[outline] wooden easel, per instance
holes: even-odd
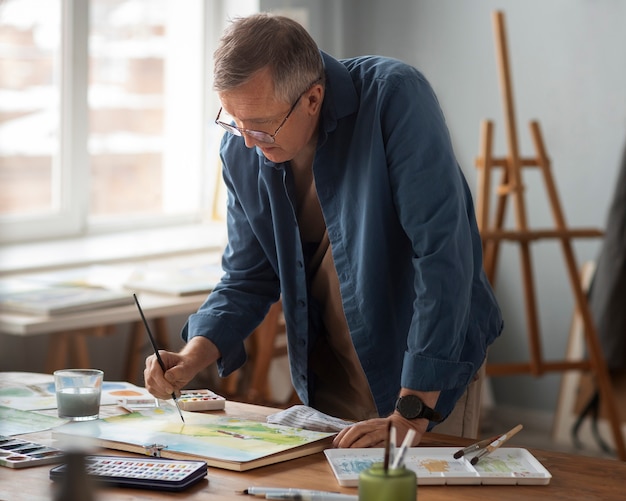
[[[509,363],[488,365],[487,370],[488,375],[508,375],[524,373],[540,376],[548,371],[589,370],[595,375],[602,400],[605,403],[619,458],[626,462],[626,450],[620,428],[620,421],[610,378],[594,324],[578,274],[578,270],[571,242],[573,238],[602,237],[602,231],[593,228],[571,229],[567,227],[551,172],[538,121],[530,121],[530,130],[536,153],[536,158],[523,158],[519,156],[511,80],[509,69],[503,12],[495,11],[493,17],[500,85],[502,91],[508,148],[508,156],[499,158],[492,156],[493,136],[493,121],[483,121],[481,128],[480,155],[475,161],[482,174],[478,189],[477,218],[483,242],[485,271],[490,282],[494,284],[500,243],[505,239],[519,244],[530,355],[530,363]],[[560,241],[571,286],[584,326],[586,344],[589,354],[588,360],[544,361],[542,354],[530,249],[531,242],[541,239],[556,239]],[[544,180],[555,225],[555,229],[535,230],[528,228],[521,170],[525,167],[539,168]],[[494,168],[502,168],[502,176],[496,191],[496,207],[490,224],[491,173]],[[509,230],[504,229],[505,208],[509,197],[513,197],[516,225],[515,229]]]

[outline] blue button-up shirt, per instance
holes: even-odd
[[[470,191],[455,158],[443,115],[429,83],[417,70],[397,60],[371,56],[338,61],[323,53],[326,86],[313,169],[316,188],[327,227],[348,327],[380,415],[392,412],[400,387],[424,391],[442,391],[436,408],[447,416],[485,359],[487,348],[502,331],[501,313],[482,269],[482,251]],[[228,243],[223,256],[224,278],[183,329],[183,337],[204,336],[215,342],[222,356],[217,365],[224,376],[241,366],[246,359],[243,341],[263,318],[269,307],[282,293],[292,382],[303,403],[309,404],[310,380],[308,356],[315,335],[309,323],[309,303],[302,245],[296,216],[293,179],[288,163],[278,165],[266,159],[259,150],[246,148],[242,137],[225,134],[221,147],[224,179],[228,189]]]

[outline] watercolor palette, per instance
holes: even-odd
[[[548,485],[552,476],[528,450],[520,448],[500,448],[483,458],[475,465],[470,464],[471,456],[456,459],[452,456],[460,448],[440,447],[414,447],[408,449],[405,459],[405,466],[416,473],[418,485],[531,485]],[[323,451],[340,486],[358,486],[359,473],[368,468],[374,463],[383,461],[384,450],[380,448],[368,449],[328,449]]]
[[[168,491],[181,491],[203,479],[207,473],[207,464],[202,461],[135,458],[118,456],[86,456],[86,474],[99,483],[112,486],[150,489]],[[49,475],[51,480],[58,481],[64,479],[66,464],[52,468]]]
[[[181,390],[178,400],[179,405],[182,410],[191,411],[221,410],[225,408],[225,398],[207,389],[200,390]]]
[[[11,437],[0,435],[0,466],[12,468],[22,468],[54,463],[61,461],[63,454],[61,450],[40,444]]]

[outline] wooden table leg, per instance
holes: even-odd
[[[46,372],[50,374],[59,369],[65,368],[66,356],[69,346],[69,334],[64,332],[57,333],[49,335],[49,344],[47,352],[46,367]]]
[[[126,359],[126,380],[136,384],[141,384],[140,378],[136,375],[140,372],[140,361],[142,360],[143,348],[148,340],[144,325],[141,321],[137,321],[132,324]]]
[[[143,350],[147,342],[149,345],[149,337],[145,326],[142,321],[137,321],[133,323],[130,337],[128,345],[128,351],[126,359],[126,380],[138,384],[143,384],[137,376],[143,364]],[[161,350],[169,350],[169,337],[166,318],[160,317],[154,320],[154,327],[151,331],[153,335],[158,348]],[[152,347],[150,344],[150,352],[152,352]]]

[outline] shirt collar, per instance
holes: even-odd
[[[338,120],[344,117],[356,112],[358,107],[358,97],[350,74],[346,66],[336,59],[320,50],[322,56],[326,78],[326,82],[324,102],[322,107],[320,132],[324,132],[327,134],[335,130]]]

